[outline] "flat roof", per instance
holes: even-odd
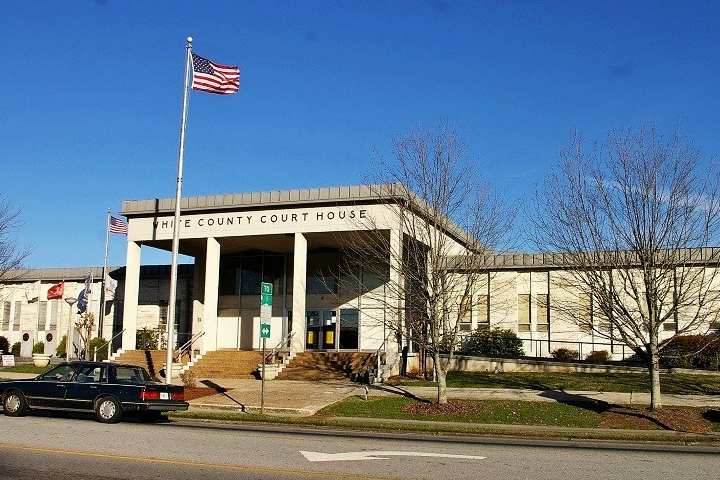
[[[376,202],[397,199],[394,184],[382,184],[380,185],[370,185],[331,187],[285,190],[186,197],[181,198],[181,211],[186,212],[194,212],[212,210],[226,210],[253,207],[280,207],[288,205],[321,205],[331,203],[352,203],[366,201]],[[130,200],[123,201],[122,208],[120,214],[127,217],[140,216],[151,214],[175,212],[175,198],[164,198],[162,199]]]

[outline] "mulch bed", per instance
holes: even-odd
[[[606,410],[600,412],[600,428],[623,429],[668,430],[686,433],[706,434],[710,432],[710,420],[704,417],[702,413],[697,410],[667,407],[654,411],[647,408],[636,408],[610,405]],[[480,410],[483,405],[472,401],[450,400],[445,404],[439,404],[431,402],[413,402],[404,407],[403,411],[414,414],[435,415],[466,413],[472,413]]]
[[[185,401],[195,400],[204,397],[214,395],[218,393],[223,393],[229,390],[224,388],[196,387],[185,387]]]

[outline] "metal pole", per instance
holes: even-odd
[[[264,336],[262,339],[262,356],[261,379],[261,414],[264,414],[264,401],[265,379],[265,375],[266,353],[266,339]]]
[[[108,207],[106,223],[106,237],[105,241],[104,264],[102,273],[102,277],[100,297],[100,309],[98,321],[98,336],[103,338],[103,332],[105,312],[105,283],[107,272],[108,247],[109,245],[109,232],[111,209]]]
[[[180,144],[178,160],[175,211],[173,226],[172,253],[172,257],[167,326],[167,347],[165,381],[168,384],[172,383],[173,343],[173,329],[174,325],[177,290],[178,253],[179,245],[180,211],[184,149],[187,111],[190,63],[191,59],[192,38],[188,36],[186,47],[186,58],[182,114],[181,120],[180,139]]]

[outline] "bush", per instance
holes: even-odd
[[[37,353],[42,354],[44,353],[44,342],[38,342],[34,344],[32,349],[32,353],[35,354]]]
[[[158,350],[158,345],[159,329],[154,327],[154,329],[145,327],[137,330],[136,335],[136,348],[142,350]]]
[[[97,350],[97,361],[102,361],[108,359],[108,351],[105,338],[100,337],[90,339],[89,346],[86,359],[90,360],[94,359],[94,355]]]
[[[67,335],[64,335],[61,340],[56,347],[56,352],[55,352],[57,357],[65,357],[66,355],[66,351]]]
[[[458,349],[458,353],[463,354],[475,354],[493,357],[517,357],[524,356],[524,351],[522,347],[522,342],[514,331],[507,329],[496,328],[491,329],[483,328],[479,328],[466,338]]]
[[[599,351],[593,351],[586,355],[585,360],[590,363],[600,364],[609,362],[611,357],[607,350],[601,350]]]
[[[17,342],[15,343],[14,343],[11,349],[11,354],[17,357],[21,356],[20,355],[21,347],[21,342]]]
[[[185,388],[192,388],[196,387],[196,383],[197,381],[194,373],[190,370],[182,372],[179,376],[182,381]]]
[[[550,352],[552,357],[557,360],[566,361],[579,360],[579,352],[576,350],[572,350],[568,348],[562,347]]]
[[[7,338],[3,336],[0,336],[0,352],[9,354],[10,352],[10,347],[9,342]]]
[[[717,370],[720,357],[720,337],[713,335],[681,335],[672,338],[662,344],[660,356],[660,360],[662,364],[670,367],[689,368],[713,370]]]

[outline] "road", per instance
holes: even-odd
[[[127,420],[115,425],[99,424],[90,416],[52,417],[41,413],[19,418],[0,417],[0,479],[65,480],[178,478],[247,479],[292,479],[325,478],[360,479],[449,479],[497,480],[618,479],[659,478],[666,480],[685,480],[718,478],[720,449],[713,447],[654,447],[646,445],[632,448],[606,444],[530,441],[360,433],[239,425],[227,425],[203,422],[173,421],[149,425]]]

